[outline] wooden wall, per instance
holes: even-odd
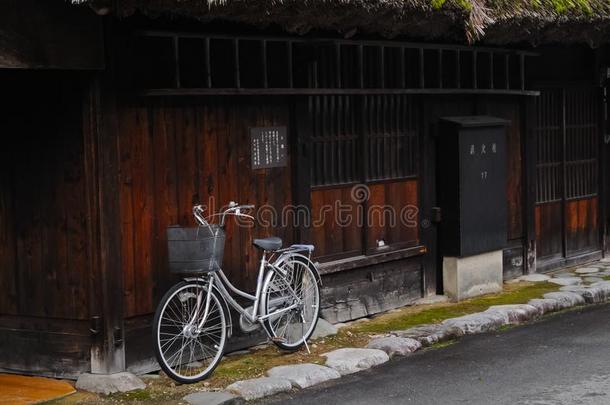
[[[0,151],[0,290],[0,367],[54,375],[86,369],[90,350],[89,313],[89,285],[90,269],[89,234],[90,217],[86,201],[86,184],[82,121],[83,83],[77,74],[70,77],[57,73],[35,73],[3,72],[0,80],[6,102],[0,115],[0,131],[5,142]]]
[[[191,210],[194,203],[210,205],[209,212],[215,212],[230,201],[277,209],[279,213],[284,206],[292,203],[290,163],[287,167],[258,170],[251,170],[249,127],[264,126],[289,126],[289,104],[278,98],[215,98],[158,99],[152,98],[125,101],[118,106],[120,134],[119,138],[122,262],[125,291],[125,317],[150,314],[161,296],[176,278],[168,274],[167,265],[166,226],[174,224],[194,226]],[[259,253],[251,244],[253,237],[275,235],[284,239],[285,244],[292,242],[293,234],[291,226],[280,226],[246,228],[229,221],[223,268],[238,287],[253,289],[255,282]],[[262,214],[264,220],[271,218],[268,210]]]

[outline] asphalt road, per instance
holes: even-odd
[[[405,358],[396,358],[381,366],[322,385],[289,394],[283,394],[267,399],[261,403],[312,404],[318,405],[331,404],[522,404],[538,405],[557,404],[597,404],[610,405],[610,305],[601,305],[551,316],[532,324],[513,328],[503,332],[465,337],[455,344],[445,348],[425,350]]]

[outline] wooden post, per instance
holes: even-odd
[[[311,157],[311,118],[310,113],[313,108],[313,102],[314,96],[310,96],[305,98],[300,98],[296,101],[293,115],[295,124],[292,139],[294,160],[293,161],[293,193],[296,207],[295,218],[299,221],[305,220],[306,224],[299,223],[296,229],[296,240],[301,243],[311,243],[310,232],[312,217],[311,212],[311,169],[310,165]],[[307,213],[305,219],[300,215],[303,212]]]
[[[600,213],[600,235],[602,252],[606,258],[610,253],[610,243],[609,239],[610,223],[608,216],[610,209],[609,186],[610,176],[607,174],[610,169],[609,153],[610,143],[610,139],[606,139],[609,128],[607,127],[608,105],[608,83],[606,67],[607,53],[604,47],[595,51],[595,64],[594,73],[595,82],[599,84],[598,103],[598,128],[599,138],[598,143],[599,147],[598,164],[599,203]]]
[[[531,98],[526,98],[522,105],[522,110],[524,118],[524,123],[522,127],[523,141],[523,170],[524,196],[523,200],[525,233],[524,246],[525,272],[529,274],[536,273],[536,244],[535,221],[536,191],[536,165],[537,147],[535,127],[535,101]]]
[[[609,223],[608,214],[610,211],[609,185],[610,177],[607,170],[610,170],[610,161],[608,158],[610,143],[607,143],[606,135],[608,130],[606,123],[605,117],[607,113],[607,87],[600,88],[599,103],[599,143],[600,147],[598,172],[599,174],[600,216],[600,226],[602,249],[606,258],[610,254],[609,231]]]
[[[85,115],[86,125],[84,137],[86,167],[87,196],[91,227],[89,234],[89,242],[91,259],[90,280],[89,286],[92,297],[90,306],[91,326],[93,341],[91,352],[91,373],[110,374],[125,371],[125,359],[123,313],[123,281],[121,265],[121,245],[119,191],[119,157],[118,144],[119,130],[116,103],[113,61],[108,56],[106,70],[93,80],[90,87]],[[113,44],[108,35],[106,44]]]
[[[423,258],[423,296],[442,293],[442,280],[436,280],[441,265],[438,261],[439,255],[438,232],[437,225],[432,219],[433,207],[437,206],[437,189],[436,159],[437,149],[435,136],[427,125],[430,115],[430,102],[426,99],[419,116],[424,117],[419,124],[420,128],[419,155],[426,158],[419,158],[418,162],[420,174],[419,188],[420,202],[420,213],[419,218],[420,222],[421,244],[426,246],[427,251]]]

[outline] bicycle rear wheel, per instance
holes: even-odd
[[[162,299],[155,314],[153,329],[153,336],[157,360],[165,373],[173,379],[182,383],[193,383],[204,379],[210,375],[221,360],[226,340],[226,314],[216,291],[212,290],[208,317],[202,327],[198,327],[204,314],[204,310],[207,294],[207,287],[203,284],[192,282],[181,282],[172,287]],[[198,300],[200,310],[197,312]]]
[[[271,336],[274,337],[273,342],[282,349],[292,351],[299,349],[312,334],[318,321],[320,296],[319,287],[316,276],[309,263],[298,257],[294,257],[285,261],[282,266],[285,275],[275,270],[271,272],[266,281],[263,292],[264,314],[273,314],[263,322],[264,326]],[[284,310],[295,305],[295,309]]]

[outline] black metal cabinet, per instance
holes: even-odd
[[[499,118],[484,116],[467,116],[465,117],[446,117],[441,119],[438,143],[439,147],[439,203],[442,209],[441,236],[442,256],[464,257],[501,249],[507,244],[507,203],[506,190],[507,174],[506,127],[509,122]]]

